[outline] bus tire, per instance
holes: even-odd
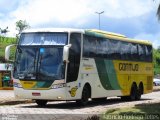
[[[141,98],[142,93],[143,95],[143,85],[144,84],[140,83],[139,88],[137,90],[136,100],[140,100]]]
[[[46,106],[46,105],[48,101],[46,100],[35,100],[35,102],[36,102],[38,106],[42,107]]]
[[[129,98],[131,100],[129,101],[133,101],[136,100],[137,92],[137,88],[136,84],[132,84],[132,85]]]
[[[81,99],[76,101],[77,104],[83,106],[87,105],[88,104],[88,100],[90,96],[90,92],[88,87],[85,85],[83,89]]]

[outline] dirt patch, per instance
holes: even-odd
[[[0,101],[0,106],[3,105],[11,105],[24,104],[33,103],[33,101],[31,100],[17,100],[19,101],[14,100],[12,101]]]

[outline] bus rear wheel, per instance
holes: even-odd
[[[141,98],[142,93],[143,95],[143,86],[142,82],[139,86],[139,88],[137,90],[136,100],[140,100]]]
[[[129,99],[132,101],[136,100],[137,94],[137,90],[138,92],[136,84],[133,84],[131,88]]]
[[[141,90],[137,88],[136,84],[132,84],[131,90],[130,91],[130,95],[128,96],[121,96],[121,100],[126,101],[130,101],[139,100],[141,97]]]
[[[46,105],[48,101],[46,100],[35,100],[35,102],[36,102],[38,106],[42,107],[46,106]]]

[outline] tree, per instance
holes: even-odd
[[[16,22],[16,30],[18,30],[18,35],[24,30],[30,27],[28,23],[27,24],[26,20],[20,20]]]
[[[4,29],[0,28],[0,29],[1,34],[7,34],[5,33],[10,32],[8,30],[8,26]]]
[[[160,46],[158,46],[157,50],[160,54]]]
[[[157,15],[159,22],[160,20],[160,3],[157,10]]]
[[[160,49],[157,49],[154,54],[155,54],[155,61],[157,65],[160,65]]]
[[[19,36],[23,30],[24,30],[30,27],[28,23],[27,24],[26,20],[20,20],[16,22],[16,30],[18,30],[18,34],[16,34],[17,41],[16,41],[18,44]]]
[[[156,12],[159,22],[160,20],[160,3],[157,10],[157,14]],[[157,0],[152,0],[155,1]]]
[[[6,35],[6,34],[8,31],[9,33],[8,26],[4,29],[0,28],[0,39],[3,40],[3,42]],[[2,38],[3,39],[1,39],[1,38]]]

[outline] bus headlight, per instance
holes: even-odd
[[[52,89],[55,89],[65,87],[66,84],[64,83],[60,83],[62,84],[56,84],[52,85]]]
[[[14,82],[14,87],[21,88],[22,88],[22,85],[19,83]]]

